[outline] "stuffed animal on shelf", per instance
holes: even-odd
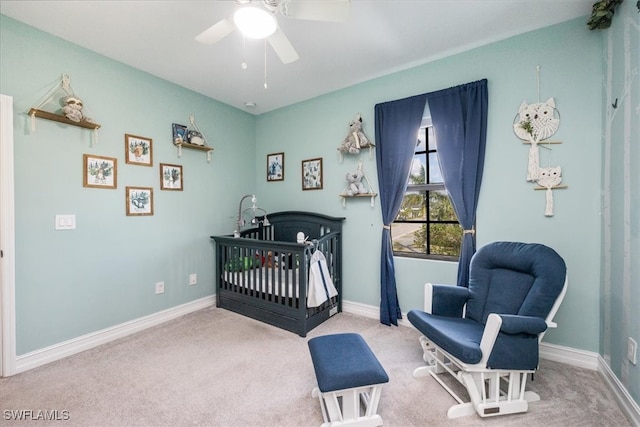
[[[64,99],[65,104],[62,110],[65,117],[70,120],[74,122],[80,122],[85,119],[84,115],[82,111],[83,105],[82,100],[73,96],[69,96]]]
[[[347,173],[346,178],[348,182],[348,186],[345,190],[345,195],[349,196],[353,196],[359,194],[367,194],[368,192],[362,182],[364,174],[361,168],[358,168],[356,171]]]
[[[349,124],[349,133],[342,143],[342,144],[338,149],[341,153],[358,154],[361,148],[373,147],[374,145],[367,137],[364,133],[363,129],[363,121],[360,114],[357,114],[355,118]]]
[[[205,145],[203,137],[201,133],[201,132],[194,130],[188,130],[187,135],[187,139],[188,143],[196,145],[203,146]]]

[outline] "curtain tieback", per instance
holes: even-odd
[[[463,230],[463,234],[468,234],[475,235],[475,229],[471,228],[473,229],[465,230]]]
[[[385,229],[390,230],[391,228],[391,226],[389,225],[383,225],[383,229]]]

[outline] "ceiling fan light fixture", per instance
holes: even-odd
[[[245,7],[237,10],[234,14],[234,22],[239,29],[246,37],[254,39],[263,39],[273,34],[277,28],[277,21],[273,15],[262,9],[254,7]]]

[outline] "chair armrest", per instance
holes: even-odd
[[[544,319],[536,317],[500,314],[502,321],[500,331],[507,334],[519,334],[524,333],[532,335],[537,335],[543,332],[547,329],[547,325]]]
[[[523,341],[519,334],[530,334],[534,336],[540,333],[546,329],[546,323],[543,319],[528,316],[506,315],[491,313],[487,318],[480,344],[482,358],[477,365],[484,368],[518,369],[527,370],[534,368],[538,363],[538,353],[532,351],[530,338]],[[501,333],[500,344],[496,344]],[[537,349],[538,342],[537,338],[535,344]]]
[[[502,325],[502,317],[494,313],[490,313],[487,319],[481,340],[480,347],[482,354],[482,359],[478,364],[485,366],[493,348]]]
[[[425,304],[424,311],[436,315],[448,317],[456,317],[461,318],[464,306],[469,298],[469,292],[468,288],[456,286],[448,285],[425,283]]]

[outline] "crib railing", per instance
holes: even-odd
[[[331,232],[304,244],[259,239],[263,237],[271,237],[269,227],[245,230],[239,239],[229,236],[215,236],[216,246],[216,287],[218,299],[224,292],[230,292],[288,308],[307,310],[306,306],[309,264],[309,260],[314,251],[319,250],[325,255],[329,272],[339,294],[341,293],[340,232]],[[326,308],[326,305],[337,305],[341,297],[332,300],[319,307],[308,309],[307,317]]]

